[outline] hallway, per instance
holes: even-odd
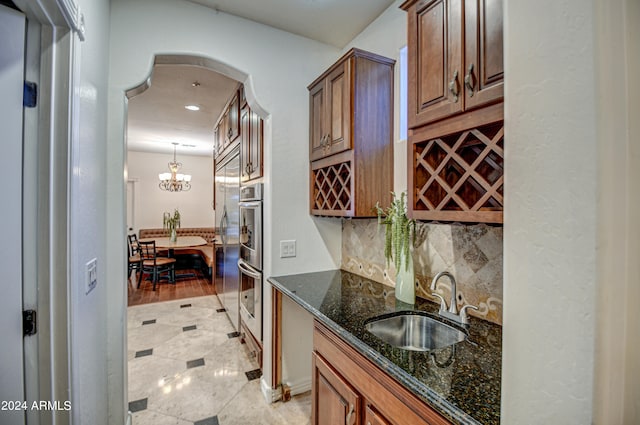
[[[260,372],[257,365],[248,357],[246,349],[231,326],[215,295],[204,296],[128,307],[128,389],[129,409],[133,414],[133,425],[190,425],[247,425],[251,424],[280,425],[292,424],[301,425],[310,423],[311,398],[310,393],[295,397],[290,402],[267,404],[260,391]]]

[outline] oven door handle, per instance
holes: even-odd
[[[257,208],[261,207],[262,202],[260,201],[240,201],[238,205],[242,208]]]
[[[241,259],[239,259],[237,264],[241,272],[255,279],[261,279],[262,275],[260,272],[254,270],[249,266]]]

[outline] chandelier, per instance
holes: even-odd
[[[190,183],[191,179],[191,175],[179,173],[178,172],[182,166],[182,164],[176,161],[176,148],[179,143],[173,142],[174,148],[174,152],[173,161],[168,163],[169,172],[160,173],[159,176],[160,181],[159,185],[160,189],[171,192],[188,191],[191,187]]]

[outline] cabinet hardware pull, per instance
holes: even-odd
[[[349,406],[349,411],[345,419],[345,425],[352,425],[352,419],[351,421],[355,409],[354,404],[350,403]]]
[[[473,73],[474,65],[472,62],[469,66],[468,71],[464,78],[464,83],[469,93],[469,97],[473,97],[474,93],[474,86]]]
[[[454,72],[452,80],[449,83],[449,90],[454,97],[454,103],[458,102],[459,91],[458,80],[458,71],[457,68]]]

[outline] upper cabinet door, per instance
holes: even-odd
[[[462,0],[422,0],[413,4],[409,10],[408,37],[409,53],[408,58],[409,76],[408,97],[409,107],[408,124],[411,129],[446,117],[462,111],[464,106],[463,96],[463,72],[462,29],[463,22],[462,9]]]
[[[241,111],[240,116],[241,130],[240,143],[241,149],[240,154],[241,176],[241,181],[246,182],[263,176],[263,164],[262,160],[263,146],[263,138],[262,119],[245,104]]]
[[[310,160],[315,160],[338,153],[351,148],[350,126],[351,122],[351,99],[350,68],[350,60],[347,60],[331,72],[323,79],[310,88]]]
[[[351,61],[349,60],[329,74],[326,80],[326,90],[328,97],[326,104],[327,130],[326,149],[327,153],[325,156],[337,153],[351,148],[350,134],[351,98],[350,74],[349,70]]]
[[[503,78],[504,74],[503,59],[503,7],[502,0],[465,0],[465,60],[464,75],[465,109],[471,109],[503,100]]]
[[[250,158],[251,152],[250,141],[251,143],[250,134],[250,109],[246,106],[241,109],[240,117],[241,131],[240,154],[240,161],[241,181],[244,182],[250,179]]]
[[[227,133],[227,144],[232,143],[238,137],[240,130],[240,120],[239,97],[237,93],[232,99],[229,105],[228,110],[228,114],[227,118],[228,122]]]
[[[250,138],[249,147],[250,145],[249,168],[249,179],[252,180],[263,176],[263,121],[258,114],[251,110],[249,112],[249,123],[250,129],[249,134]]]
[[[313,159],[321,158],[323,155],[322,151],[324,147],[325,135],[325,109],[324,105],[325,101],[325,81],[323,80],[319,82],[309,90],[310,100],[309,109],[310,107],[310,128],[310,158]]]
[[[228,122],[229,124],[228,116],[229,112],[227,108],[224,112],[218,126],[219,130],[219,137],[222,143],[222,147],[221,152],[229,145],[229,129]]]
[[[223,138],[221,134],[221,124],[219,124],[215,127],[214,132],[214,157],[216,157],[220,155],[222,151],[223,147]]]

